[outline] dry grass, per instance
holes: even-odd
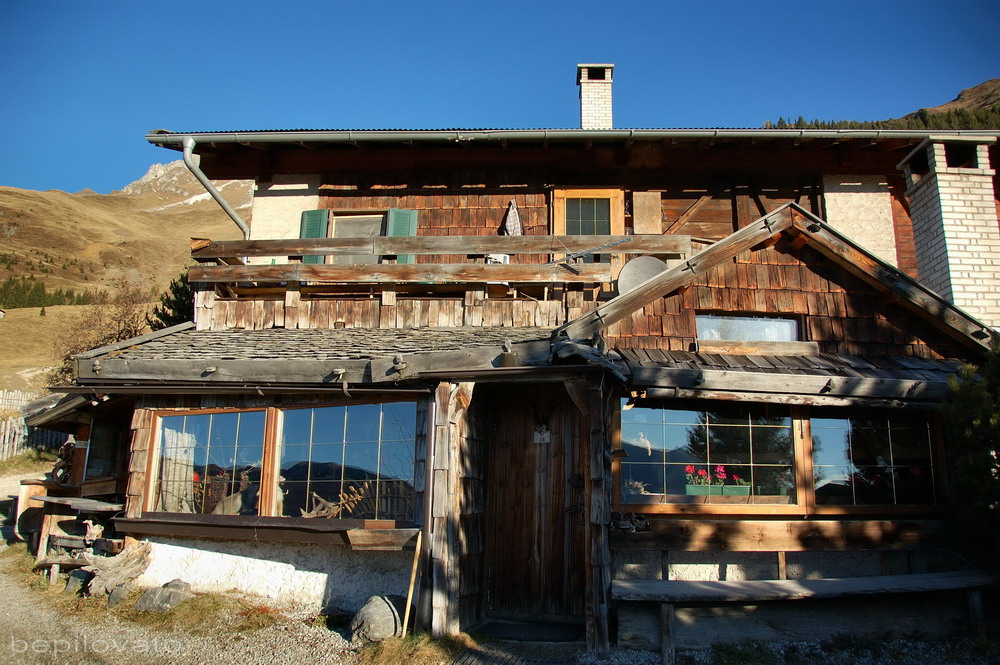
[[[241,597],[216,594],[199,594],[166,612],[140,612],[134,608],[141,593],[137,591],[113,608],[108,607],[106,597],[89,597],[63,593],[65,577],[61,577],[59,583],[49,586],[45,573],[33,572],[34,558],[28,551],[25,544],[15,544],[0,550],[0,569],[17,584],[32,590],[36,598],[64,614],[75,616],[87,621],[102,622],[110,614],[121,620],[156,630],[185,632],[196,635],[213,633],[219,631],[245,633],[267,628],[285,620],[279,612],[272,608]]]
[[[405,638],[391,638],[378,643],[369,644],[360,650],[359,657],[361,665],[397,665],[404,663],[411,665],[446,665],[452,663],[462,652],[479,646],[472,638],[465,634],[441,639],[433,639],[427,635],[416,635]]]
[[[3,253],[16,255],[19,262],[8,268],[0,263],[0,281],[32,275],[50,290],[71,288],[75,291],[107,291],[113,280],[120,277],[137,283],[152,282],[160,291],[190,260],[190,236],[230,239],[239,236],[236,227],[212,200],[154,212],[155,208],[204,191],[192,178],[190,193],[154,193],[141,196],[79,196],[57,191],[40,192],[0,186],[0,235],[3,239]],[[39,369],[50,368],[59,362],[54,350],[57,333],[79,318],[86,308],[78,306],[45,307],[46,317],[39,316],[40,308],[9,309],[0,324],[0,389],[30,390],[37,386],[32,380]],[[249,188],[232,202],[235,206],[249,200]],[[229,188],[226,196],[237,196],[237,189]]]
[[[21,475],[30,476],[42,474],[51,470],[53,465],[57,458],[54,451],[43,449],[33,449],[15,457],[0,462],[0,476],[8,476]]]
[[[90,615],[111,613],[119,618],[135,624],[158,630],[181,631],[194,635],[215,633],[221,628],[226,632],[247,633],[273,626],[283,620],[280,614],[272,608],[251,602],[243,598],[217,594],[198,594],[193,598],[183,602],[167,612],[142,612],[135,609],[135,605],[142,592],[135,592],[129,598],[112,608],[108,609],[106,599],[77,597],[74,607],[67,608],[76,613]]]

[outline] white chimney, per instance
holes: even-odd
[[[590,64],[585,63],[577,65],[577,83],[580,88],[581,129],[613,129],[612,108],[612,83],[614,64]]]

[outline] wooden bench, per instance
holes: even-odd
[[[747,555],[773,557],[771,567],[777,579],[732,580],[617,579],[612,582],[611,597],[623,612],[621,603],[659,603],[660,649],[664,665],[674,664],[676,634],[674,628],[675,607],[694,607],[731,604],[736,606],[783,600],[827,599],[947,591],[966,591],[972,625],[979,633],[984,630],[981,590],[995,582],[993,574],[971,569],[942,572],[912,572],[910,554],[928,547],[939,549],[948,527],[940,522],[834,521],[748,521],[658,520],[650,522],[650,532],[614,534],[611,547],[618,556],[627,551],[653,553],[659,551],[666,561],[668,553]],[[816,579],[786,579],[786,553],[858,553],[863,551],[876,555],[881,574],[869,568],[869,576],[846,577],[834,576]],[[652,624],[644,624],[645,644],[655,644]],[[904,574],[893,574],[893,560],[899,565],[901,557],[905,557]],[[664,564],[661,571],[646,571],[666,578],[669,568]]]
[[[871,577],[837,578],[802,580],[697,581],[675,580],[620,580],[612,583],[612,599],[619,601],[653,601],[661,603],[661,653],[664,665],[674,665],[674,608],[676,604],[699,603],[739,603],[781,600],[833,598],[853,596],[912,593],[954,590],[968,590],[970,615],[978,633],[984,632],[981,589],[995,582],[992,575],[975,569],[950,572],[894,575]]]

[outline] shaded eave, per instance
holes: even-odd
[[[600,130],[566,129],[477,129],[393,130],[277,130],[210,132],[177,132],[157,130],[145,135],[151,144],[180,151],[185,137],[194,138],[199,146],[209,145],[213,147],[232,146],[260,147],[273,146],[299,146],[379,144],[486,144],[572,142],[598,142],[627,143],[639,141],[674,142],[745,142],[777,140],[794,143],[816,141],[884,143],[896,143],[901,148],[935,136],[945,140],[968,140],[984,143],[994,143],[1000,135],[1000,130],[866,130],[754,129],[622,129]]]

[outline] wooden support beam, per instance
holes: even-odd
[[[990,349],[990,333],[988,327],[964,313],[901,271],[861,249],[806,211],[798,209],[801,215],[795,222],[795,227],[813,248],[836,261],[851,273],[882,291],[891,293],[899,304],[959,342],[984,349]]]
[[[912,380],[861,378],[717,370],[704,370],[658,367],[635,367],[632,373],[632,383],[636,386],[654,386],[715,391],[753,392],[775,394],[804,394],[837,397],[927,400],[941,400],[948,392],[948,384],[943,381],[936,382]]]
[[[692,281],[740,252],[751,248],[792,226],[792,217],[789,206],[783,206],[770,215],[755,222],[699,252],[686,261],[657,275],[624,294],[619,295],[590,312],[558,328],[556,334],[565,334],[571,339],[589,339],[595,331],[600,330],[628,316],[656,298],[667,295],[676,289]]]
[[[697,200],[663,231],[663,235],[672,235],[697,214],[708,202],[712,200],[712,194],[709,193],[702,196]]]
[[[660,234],[637,234],[627,236],[615,235],[441,236],[289,239],[237,241],[209,241],[202,239],[192,243],[192,258],[199,260],[213,260],[223,257],[258,256],[357,255],[443,254],[480,255],[490,253],[525,254],[552,254],[583,251],[623,239],[630,239],[629,243],[616,248],[616,253],[684,255],[690,253],[690,237],[681,235],[666,237]]]
[[[896,520],[824,519],[772,521],[752,518],[745,520],[684,519],[680,520],[650,519],[648,532],[635,533],[617,532],[612,535],[612,549],[618,550],[666,551],[677,550],[692,552],[715,551],[777,552],[832,551],[866,549],[908,550],[923,547],[934,549],[939,542],[946,540],[954,524],[945,520]]]
[[[552,265],[527,264],[505,265],[483,264],[380,264],[349,265],[303,264],[229,266],[192,266],[189,270],[189,280],[193,283],[248,282],[265,283],[294,282],[333,283],[440,283],[449,282],[472,283],[505,282],[544,283],[556,282],[575,283],[603,283],[613,280],[610,264],[596,264]]]

